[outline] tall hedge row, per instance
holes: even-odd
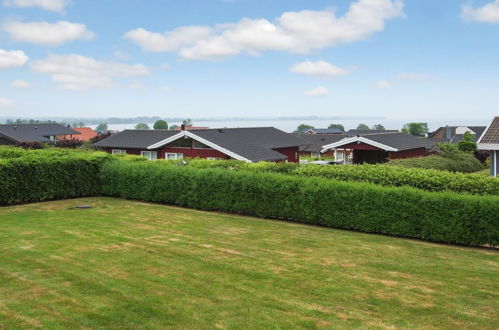
[[[110,160],[110,155],[99,153],[79,153],[69,154],[31,153],[23,157],[0,159],[0,205],[6,205],[76,197],[95,196],[101,194],[100,170],[104,162]]]
[[[398,188],[382,187],[367,183],[343,182],[328,179],[295,177],[279,174],[169,166],[155,162],[146,163],[114,161],[105,164],[102,171],[103,193],[112,196],[164,203],[206,210],[224,211],[269,218],[282,219],[344,229],[417,238],[432,241],[473,245],[489,244],[494,246],[499,244],[499,197],[463,195],[448,193],[432,193],[406,187]]]

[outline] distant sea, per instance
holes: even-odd
[[[233,120],[193,121],[194,126],[205,126],[211,128],[218,128],[257,127],[275,127],[284,131],[289,132],[296,130],[297,126],[303,123],[311,125],[317,128],[326,128],[332,123],[336,123],[344,125],[345,129],[355,129],[359,123],[363,123],[371,127],[376,124],[381,124],[387,129],[401,129],[405,123],[413,121],[420,121],[427,122],[431,131],[439,127],[448,125],[453,126],[465,125],[472,126],[485,126],[489,124],[491,118],[477,119],[454,119],[450,118],[447,120],[401,120],[379,119],[370,119],[364,120],[360,119],[330,120],[297,120],[293,119],[279,120]],[[131,123],[129,124],[108,124],[108,129],[121,131],[127,129],[133,129],[135,124]],[[180,126],[181,122],[168,122],[169,125],[176,125]],[[152,128],[154,123],[146,123]],[[98,125],[90,125],[94,128]]]

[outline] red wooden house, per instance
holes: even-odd
[[[352,150],[353,154],[353,164],[366,163],[381,163],[393,159],[408,158],[426,156],[428,152],[434,145],[434,141],[424,138],[415,137],[404,133],[394,132],[388,132],[386,133],[381,133],[365,135],[359,135],[351,137],[345,137],[338,141],[324,145],[321,152],[325,152],[337,149]]]
[[[250,162],[266,161],[279,162],[285,161],[294,162],[299,162],[299,147],[307,142],[296,137],[272,127],[259,127],[255,128],[234,128],[187,130],[176,131],[170,130],[126,130],[96,143],[93,145],[110,153],[117,154],[130,154],[141,155],[151,159],[173,159],[192,158],[196,157],[210,159],[235,159]]]

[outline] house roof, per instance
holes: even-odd
[[[499,150],[499,116],[496,116],[480,137],[478,141],[478,148],[484,150]]]
[[[26,142],[50,142],[49,136],[66,135],[81,134],[74,130],[62,125],[58,124],[10,124],[8,125],[0,125],[0,135],[4,136],[4,137],[17,143]]]
[[[371,130],[355,129],[351,129],[344,133],[344,134],[349,136],[364,135],[382,134],[391,133],[396,133],[400,131],[396,130]]]
[[[197,126],[186,126],[185,129],[188,130],[196,130],[209,129],[209,127]],[[179,131],[182,130],[182,127],[179,126],[174,129],[175,131]]]
[[[93,138],[97,136],[97,134],[92,128],[88,127],[80,127],[76,128],[71,128],[74,130],[80,133],[80,134],[74,137],[75,139],[84,141],[88,141]]]
[[[183,138],[192,138],[224,153],[234,158],[253,162],[267,160],[267,161],[282,160],[286,159],[286,156],[274,150],[282,148],[296,147],[307,143],[303,140],[272,127],[257,127],[253,128],[234,128],[208,129],[191,131],[143,130],[127,130],[93,144],[98,147],[121,148],[157,149]]]
[[[165,139],[173,136],[179,133],[178,131],[166,130],[125,130],[95,143],[94,146],[98,147],[109,148],[121,148],[142,149],[146,149],[151,145]]]
[[[371,145],[384,150],[397,152],[399,151],[422,148],[433,148],[434,142],[429,139],[416,137],[403,133],[398,132],[396,133],[373,134],[361,136],[348,137],[328,145],[323,145],[323,150],[325,150],[340,147],[347,144],[359,142]]]
[[[474,137],[472,141],[477,142],[479,138],[483,133],[487,127],[485,126],[468,126],[462,125],[460,126],[449,126],[441,127],[434,131],[428,134],[428,138],[433,138],[441,131],[445,130],[445,131],[449,130],[450,135],[451,136],[447,137],[447,132],[445,132],[444,137],[440,142],[445,142],[456,143],[464,139],[464,134],[457,131],[469,129],[474,133]]]
[[[321,128],[315,129],[305,129],[299,132],[303,134],[304,133],[312,132],[312,134],[341,134],[344,132],[341,130],[336,128],[332,128],[320,129]]]
[[[296,136],[304,140],[307,144],[300,146],[300,151],[307,152],[321,152],[323,146],[331,143],[336,142],[346,137],[345,135],[339,135],[341,134],[333,135],[325,135],[307,134],[303,134],[289,133]]]

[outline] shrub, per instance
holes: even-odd
[[[433,193],[405,187],[380,187],[368,183],[342,182],[317,178],[305,178],[269,173],[254,173],[246,171],[230,171],[219,169],[204,169],[166,165],[160,162],[139,163],[115,161],[104,164],[102,172],[103,193],[112,196],[164,203],[199,209],[232,212],[255,216],[295,221],[337,228],[417,238],[433,241],[474,245],[490,244],[496,246],[499,242],[499,197],[462,195],[447,193]]]
[[[332,166],[326,166],[310,165],[302,166],[291,174],[306,177],[319,177],[344,181],[353,181],[368,182],[385,186],[403,186],[405,185],[433,192],[446,191],[483,195],[495,195],[499,196],[499,180],[496,180],[473,174],[455,173],[437,170],[380,165],[369,165]]]
[[[386,164],[410,168],[420,168],[441,170],[445,171],[469,173],[480,171],[485,167],[471,154],[460,152],[455,153],[446,153],[439,155],[434,155],[423,157],[391,160]]]
[[[40,142],[34,141],[31,142],[25,142],[17,143],[16,146],[19,147],[26,149],[43,149],[45,145]]]
[[[75,152],[69,153],[57,152],[46,152],[42,150],[41,152],[33,151],[23,157],[0,159],[0,205],[6,205],[41,201],[48,200],[100,195],[101,189],[101,183],[99,173],[103,163],[113,158],[109,155],[102,153],[79,153]]]
[[[55,146],[61,148],[70,148],[74,149],[79,147],[82,146],[83,142],[83,141],[78,140],[74,139],[62,139],[64,140],[60,140],[56,141]]]

